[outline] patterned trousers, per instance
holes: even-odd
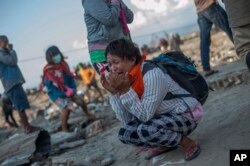
[[[197,126],[197,125],[194,121],[190,120],[179,114],[176,114],[169,113],[165,114],[159,115],[155,117],[147,122],[143,123],[138,120],[134,120],[130,122],[120,129],[118,136],[121,142],[138,146],[153,147],[163,146],[166,147],[172,147],[176,146],[180,143],[182,136],[185,136],[191,133]]]

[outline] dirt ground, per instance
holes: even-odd
[[[116,121],[103,132],[88,140],[86,145],[65,153],[57,157],[66,161],[72,160],[75,164],[92,163],[92,165],[99,165],[102,160],[106,158],[112,157],[115,161],[113,165],[118,166],[165,166],[169,165],[192,166],[229,166],[229,151],[233,149],[250,149],[250,120],[249,122],[250,115],[249,110],[250,112],[250,78],[248,82],[225,89],[221,89],[210,93],[209,97],[204,106],[205,110],[205,115],[195,131],[191,135],[201,146],[202,151],[199,157],[186,163],[183,158],[183,153],[181,148],[179,148],[175,151],[169,153],[163,154],[148,161],[144,159],[146,153],[141,153],[137,156],[134,147],[127,145],[123,145],[117,138],[117,133],[121,124]],[[230,64],[233,69],[235,64]],[[55,156],[54,160],[57,160]]]
[[[165,166],[169,165],[184,166],[229,166],[229,151],[232,149],[250,149],[250,100],[250,76],[243,83],[225,88],[221,88],[211,92],[204,106],[205,110],[204,116],[197,128],[190,136],[198,142],[201,146],[202,151],[199,157],[191,161],[187,162],[183,159],[183,152],[181,148],[169,153],[163,154],[148,161],[144,159],[146,153],[144,152],[137,154],[133,146],[122,144],[117,138],[117,133],[121,125],[119,121],[115,119],[114,114],[109,106],[103,106],[100,112],[97,112],[97,115],[103,118],[103,131],[92,137],[87,139],[85,144],[58,154],[54,154],[49,157],[50,164],[39,164],[42,165],[78,165],[97,166],[104,165],[102,161],[110,159],[110,163],[105,165],[119,166]],[[230,62],[237,60],[236,54],[232,48],[232,44],[226,37],[224,33],[219,32],[214,34],[212,39],[213,43],[211,50],[212,52],[212,66],[218,69],[222,73],[207,79],[218,79],[223,76],[223,73],[232,73],[238,68],[245,66],[239,62]],[[185,53],[194,56],[192,57],[199,65],[199,37],[196,36],[186,41],[182,48]],[[42,107],[48,103],[46,96],[36,98],[31,96],[28,98],[33,101],[33,105],[37,107]],[[47,127],[47,120],[34,120],[32,123]]]

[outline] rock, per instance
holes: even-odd
[[[101,161],[101,166],[107,166],[112,165],[115,161],[116,160],[112,157],[109,157]]]
[[[78,135],[75,133],[69,133],[61,131],[61,132],[56,133],[51,135],[51,145],[53,146],[63,143],[71,141],[78,139]]]
[[[67,143],[66,143],[59,145],[59,147],[61,150],[64,149],[68,149],[83,145],[84,144],[87,142],[84,140],[78,140],[73,142]]]
[[[39,166],[41,165],[37,162],[35,162],[30,165],[32,166]]]
[[[50,137],[48,132],[44,130],[40,130],[42,131],[37,131],[29,134],[25,134],[23,133],[18,135],[11,139],[7,139],[4,143],[1,144],[0,149],[0,164],[3,166],[28,164],[31,161],[37,161],[39,155],[39,159],[43,158],[43,159],[47,157],[50,152],[51,148],[51,144]]]
[[[94,110],[96,108],[96,104],[94,103],[91,103],[87,104],[87,107],[89,111]]]
[[[93,136],[102,131],[103,131],[102,125],[100,120],[96,120],[98,121],[95,121],[90,124],[84,129],[79,131],[80,135],[82,135],[85,137],[83,138],[88,138]]]

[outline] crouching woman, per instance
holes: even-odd
[[[142,147],[148,151],[146,159],[149,159],[155,156],[175,149],[179,146],[183,147],[185,160],[191,160],[198,156],[201,150],[198,143],[187,136],[189,134],[197,127],[197,122],[192,115],[192,119],[190,115],[193,111],[202,111],[202,108],[199,102],[193,97],[177,98],[169,100],[164,100],[164,98],[168,92],[175,94],[184,94],[188,92],[179,86],[168,74],[164,74],[159,68],[155,67],[143,74],[143,69],[147,62],[143,62],[139,50],[132,42],[121,39],[112,42],[107,46],[105,54],[108,63],[109,75],[101,73],[101,82],[103,87],[111,93],[110,102],[113,110],[116,114],[117,118],[124,124],[120,130],[118,136],[122,143],[134,145],[138,147]]]

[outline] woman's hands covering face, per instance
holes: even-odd
[[[112,94],[116,94],[118,93],[122,94],[126,93],[129,89],[131,85],[132,81],[129,79],[128,74],[129,73],[122,74],[114,73],[110,72],[108,77],[104,77],[106,76],[103,74],[101,74],[101,82],[102,86]]]

